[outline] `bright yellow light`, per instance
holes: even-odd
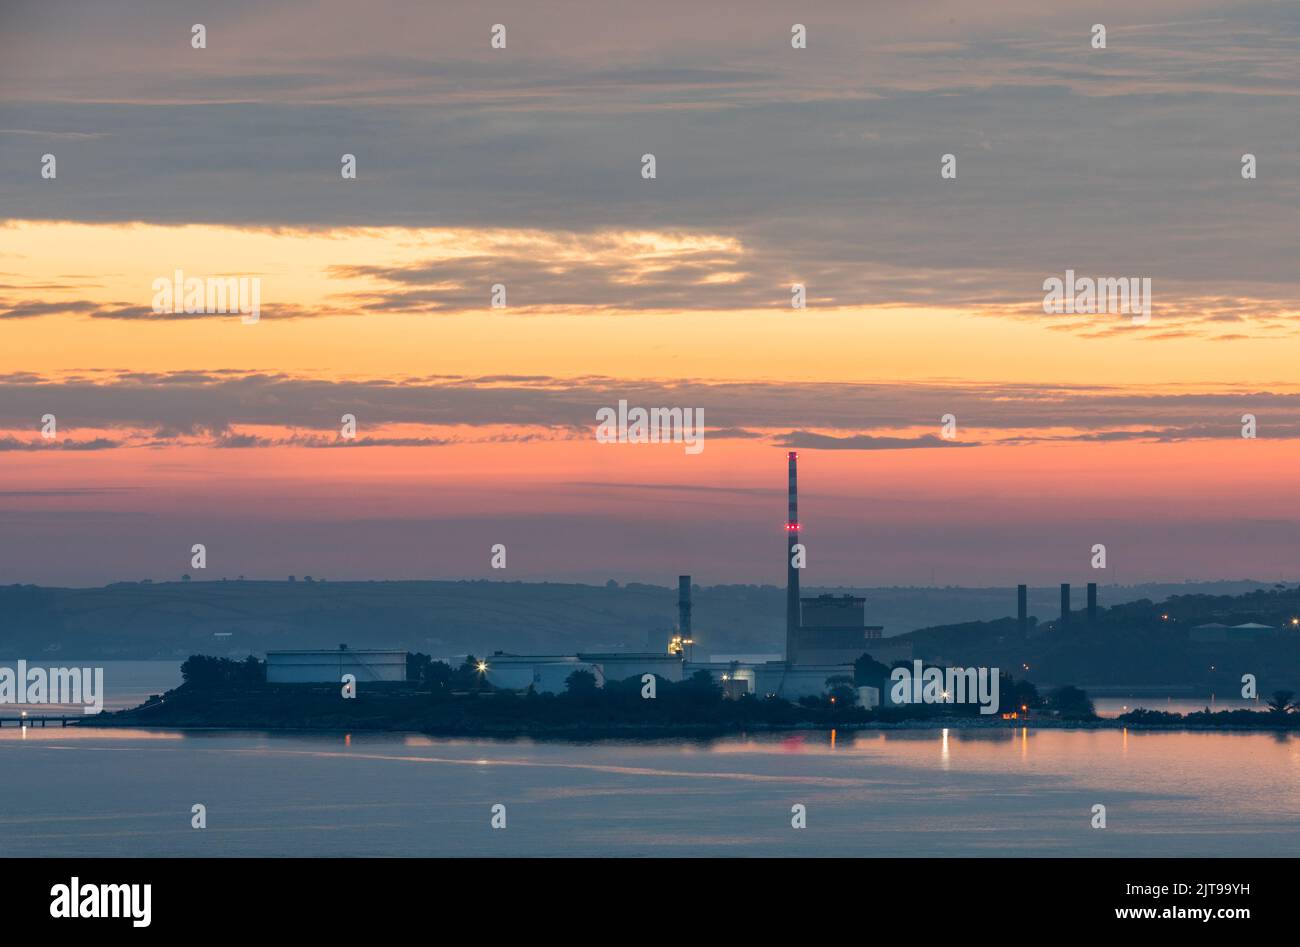
[[[484,661],[479,661],[477,665],[477,670],[481,673],[485,673],[488,669],[488,664]]]

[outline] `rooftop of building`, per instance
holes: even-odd
[[[410,653],[405,649],[394,648],[386,649],[320,648],[322,649],[304,649],[270,650],[265,653],[269,657],[275,655],[301,655],[305,654],[316,655],[373,655],[380,654],[389,655]]]
[[[682,656],[656,651],[632,652],[580,652],[565,654],[522,655],[506,652],[498,651],[486,657],[490,659],[511,659],[531,661],[548,661],[552,662],[575,661],[654,660],[683,660]]]
[[[1232,630],[1236,629],[1253,630],[1274,630],[1275,626],[1250,622],[1230,626],[1222,623],[1210,623],[1194,626],[1192,630],[1209,629],[1225,629]]]

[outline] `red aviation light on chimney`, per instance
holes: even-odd
[[[801,528],[798,523],[786,523],[785,527],[787,531],[797,531]]]

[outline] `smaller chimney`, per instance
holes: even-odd
[[[684,641],[691,638],[691,576],[682,574],[679,578],[679,634]]]
[[[1091,582],[1087,584],[1087,621],[1089,625],[1095,624],[1097,615],[1097,583]]]
[[[1069,624],[1070,616],[1070,587],[1069,583],[1062,583],[1060,587],[1061,611],[1060,622],[1063,626]]]
[[[1017,586],[1017,612],[1018,628],[1019,632],[1022,637],[1027,634],[1027,585],[1022,584]]]

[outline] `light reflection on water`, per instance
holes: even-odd
[[[1155,732],[1128,730],[1040,730],[1024,728],[810,732],[697,741],[573,743],[436,739],[414,734],[290,734],[112,731],[73,728],[0,732],[0,830],[8,854],[316,855],[583,855],[960,855],[964,854],[1285,855],[1300,843],[1300,740],[1288,734]],[[191,830],[188,811],[196,801],[208,806],[209,829]],[[490,808],[499,801],[509,808],[508,830],[489,829]],[[790,829],[790,806],[808,806],[808,829]],[[1089,828],[1091,806],[1107,805],[1108,829]]]

